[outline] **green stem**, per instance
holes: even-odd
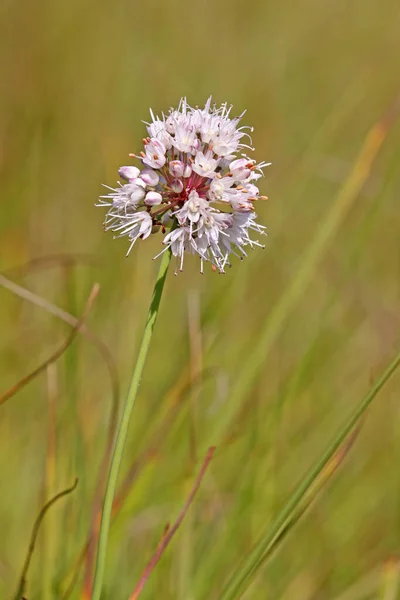
[[[133,372],[128,394],[124,405],[111,463],[105,494],[99,538],[96,566],[93,584],[92,600],[100,600],[104,575],[105,563],[114,496],[120,467],[122,459],[132,412],[145,362],[149,348],[156,319],[158,314],[161,298],[172,253],[168,249],[162,256],[158,274],[154,289],[137,361]]]

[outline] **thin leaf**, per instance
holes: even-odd
[[[36,542],[42,521],[48,510],[60,499],[67,495],[71,494],[76,488],[79,480],[76,478],[74,484],[70,487],[57,494],[44,505],[40,511],[35,521],[32,532],[27,554],[22,571],[17,591],[14,597],[14,600],[21,600],[23,594],[25,590],[28,571],[35,547]]]
[[[265,555],[281,536],[290,520],[319,477],[365,412],[378,393],[398,368],[400,364],[400,350],[382,375],[369,392],[362,400],[344,424],[325,452],[300,483],[272,524],[266,531],[259,541],[231,578],[222,593],[220,600],[232,600],[238,598],[248,586],[263,560]]]

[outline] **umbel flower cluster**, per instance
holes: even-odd
[[[139,155],[129,155],[142,161],[141,168],[134,166],[124,166],[119,169],[119,175],[125,181],[100,198],[98,206],[109,207],[104,223],[105,229],[113,231],[117,237],[127,236],[129,243],[128,255],[138,239],[147,239],[152,233],[161,232],[164,236],[162,243],[164,247],[157,257],[170,248],[177,261],[177,269],[182,270],[185,253],[199,255],[202,273],[204,261],[209,261],[215,270],[223,273],[230,264],[231,253],[241,258],[246,255],[247,247],[263,246],[256,240],[250,238],[251,233],[264,234],[265,227],[257,223],[253,205],[256,200],[264,199],[255,183],[262,175],[262,169],[270,163],[257,163],[246,155],[245,151],[254,150],[242,140],[252,142],[246,127],[238,127],[243,114],[234,118],[230,117],[232,107],[223,104],[219,107],[212,105],[210,97],[204,108],[191,108],[185,98],[181,100],[178,109],[170,109],[168,115],[156,116],[150,111],[152,122],[146,123],[148,136],[143,139],[144,149]]]

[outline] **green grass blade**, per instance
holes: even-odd
[[[362,416],[378,393],[400,365],[400,350],[377,382],[359,404],[344,424],[325,452],[300,483],[273,523],[266,531],[247,558],[243,562],[234,574],[223,591],[220,600],[232,600],[238,598],[248,585],[263,560],[264,555],[269,552],[284,530],[297,508],[304,498],[310,488]]]

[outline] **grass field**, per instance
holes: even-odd
[[[203,104],[211,93],[216,102],[232,102],[236,115],[247,109],[244,122],[254,126],[255,159],[273,162],[259,188],[270,199],[256,207],[261,221],[269,229],[265,250],[255,251],[223,276],[206,269],[200,277],[197,261],[188,259],[179,277],[170,272],[130,428],[121,476],[120,501],[111,527],[103,599],[128,600],[167,523],[175,520],[192,488],[209,446],[217,446],[194,502],[143,590],[142,600],[225,600],[225,586],[356,406],[398,351],[400,334],[400,107],[400,6],[395,0],[271,2],[136,2],[124,0],[21,3],[3,0],[0,8],[1,48],[0,145],[1,153],[0,278],[0,395],[59,350],[60,357],[0,405],[0,599],[15,599],[34,523],[45,502],[79,478],[77,489],[50,508],[43,520],[27,576],[27,600],[89,599],[91,552],[78,570],[80,553],[96,520],[106,448],[117,397],[124,400],[138,348],[157,269],[152,257],[160,250],[160,238],[153,236],[125,258],[126,243],[102,232],[104,211],[93,207],[105,183],[113,186],[129,152],[139,152],[149,108],[159,113],[186,96],[191,104]],[[251,600],[395,600],[400,572],[400,375],[396,373],[374,400],[351,447],[331,477],[324,470],[323,487],[256,573],[242,597]],[[80,318],[94,283],[101,287],[86,317],[86,329],[68,341],[74,322],[68,315]]]

